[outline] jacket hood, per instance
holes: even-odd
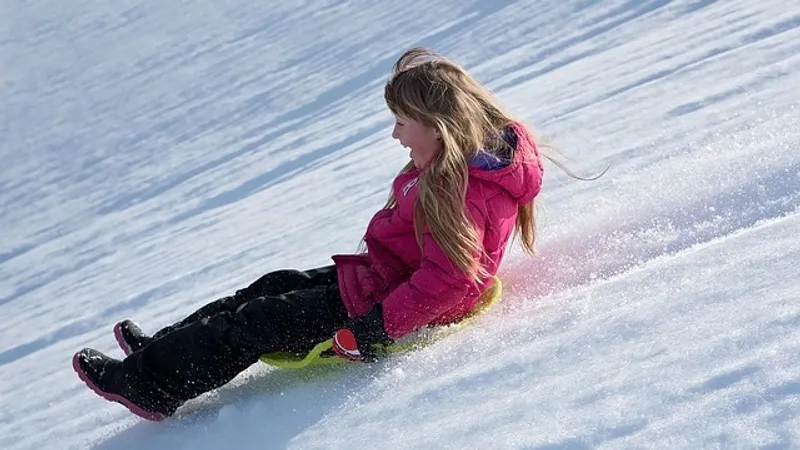
[[[523,124],[514,122],[503,131],[503,138],[514,150],[512,155],[498,155],[483,151],[479,152],[470,168],[470,177],[493,182],[509,193],[520,204],[526,204],[531,202],[539,192],[542,184],[543,167],[539,151],[532,136]]]

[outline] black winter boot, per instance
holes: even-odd
[[[145,347],[145,346],[154,339],[146,335],[136,323],[127,319],[116,324],[113,329],[116,340],[126,356]]]
[[[177,409],[183,402],[171,397],[151,383],[144,382],[134,373],[126,372],[122,362],[112,358],[94,349],[86,348],[75,354],[73,358],[73,367],[81,380],[96,393],[107,400],[119,403],[126,407],[133,413],[145,419],[153,421],[159,421],[173,415]]]

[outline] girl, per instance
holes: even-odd
[[[108,400],[119,402],[141,417],[155,421],[170,416],[186,401],[225,384],[268,352],[307,352],[318,343],[333,337],[333,349],[342,357],[364,361],[373,360],[372,345],[389,342],[427,325],[452,323],[468,315],[497,272],[510,238],[516,230],[524,250],[533,253],[535,233],[533,202],[541,187],[543,168],[534,138],[524,125],[512,118],[486,89],[457,64],[426,49],[414,48],[401,55],[385,88],[385,102],[397,120],[391,136],[410,151],[410,161],[394,180],[388,203],[372,217],[364,235],[365,253],[333,256],[334,265],[306,271],[286,270],[269,273],[235,294],[210,303],[179,322],[147,337],[131,320],[118,323],[113,332],[127,356],[122,362],[92,349],[83,349],[72,358],[75,371],[90,388]]]

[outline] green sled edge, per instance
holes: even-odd
[[[378,357],[408,352],[424,347],[453,334],[462,329],[490,310],[502,296],[502,281],[495,275],[491,286],[483,293],[470,314],[461,320],[452,324],[430,327],[427,333],[415,333],[392,344],[377,347],[376,352]],[[267,353],[260,356],[260,361],[274,367],[284,369],[300,369],[311,366],[346,364],[353,362],[335,354],[332,349],[332,338],[318,344],[307,353],[303,354],[280,352]]]

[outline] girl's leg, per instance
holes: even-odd
[[[283,294],[298,290],[311,289],[317,287],[329,286],[337,283],[337,272],[334,265],[302,271],[298,270],[280,270],[271,272],[264,275],[249,286],[241,290],[237,291],[236,295],[240,295],[249,298],[253,298]]]
[[[319,287],[324,287],[338,284],[335,265],[303,271],[297,270],[280,270],[268,273],[264,275],[247,287],[237,291],[233,296],[225,297],[207,304],[180,321],[156,332],[152,338],[158,338],[167,334],[176,329],[213,316],[223,312],[234,312],[244,304],[259,297],[274,296],[300,290],[307,290]]]
[[[125,372],[140,383],[153,385],[173,399],[185,401],[225,384],[258,360],[261,354],[278,351],[307,352],[316,344],[328,338],[348,320],[339,292],[337,284],[329,286],[295,291],[284,294],[257,298],[242,303],[234,310],[225,309],[160,335],[142,349],[133,353],[122,362]]]

